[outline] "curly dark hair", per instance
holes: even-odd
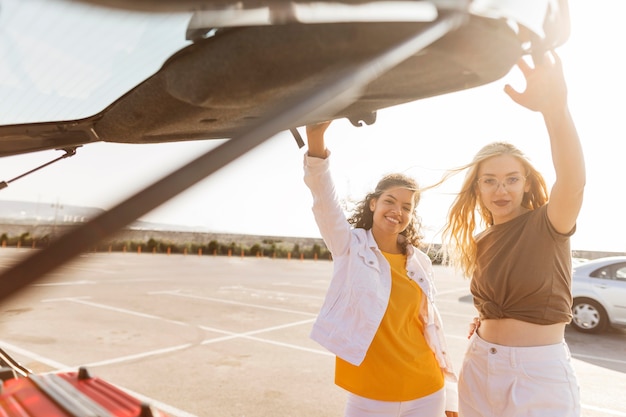
[[[415,192],[414,195],[414,207],[416,208],[418,204],[421,196],[420,189],[417,181],[410,177],[399,173],[385,175],[378,183],[374,191],[367,194],[363,200],[357,203],[351,215],[347,221],[356,228],[371,229],[373,225],[373,213],[370,208],[370,200],[379,198],[387,189],[401,187]],[[416,247],[419,247],[423,238],[421,230],[422,226],[421,219],[417,214],[417,212],[415,208],[411,215],[411,219],[407,227],[400,233],[406,238],[402,245],[403,252],[406,254],[406,247],[410,244]]]

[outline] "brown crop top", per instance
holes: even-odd
[[[558,233],[549,222],[547,215],[547,204],[505,223],[491,226],[477,236],[478,253],[474,275],[470,285],[474,300],[474,304],[482,319],[511,318],[527,322],[544,325],[564,322],[569,323],[572,317],[571,310],[572,301],[571,290],[571,255],[569,239],[576,229],[565,235]]]

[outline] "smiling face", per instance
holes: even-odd
[[[499,155],[488,159],[482,162],[479,167],[476,185],[476,192],[484,207],[491,212],[494,224],[504,223],[515,218],[527,210],[522,205],[524,194],[529,191],[530,186],[526,180],[527,174],[522,163],[516,157],[509,155]]]
[[[413,212],[415,208],[415,197],[416,191],[407,189],[402,187],[393,187],[383,191],[379,198],[374,198],[370,200],[369,207],[373,214],[373,221],[372,232],[376,235],[381,234],[390,235],[397,235],[404,231],[411,221]]]

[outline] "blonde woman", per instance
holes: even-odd
[[[526,90],[520,93],[507,84],[505,91],[515,102],[542,115],[548,131],[556,179],[549,194],[545,181],[520,150],[508,143],[493,143],[482,148],[468,166],[464,183],[450,210],[444,236],[451,259],[471,280],[471,290],[479,318],[474,324],[459,379],[459,416],[464,417],[571,417],[580,415],[578,383],[570,361],[570,354],[564,339],[564,331],[572,316],[570,236],[574,233],[577,217],[581,208],[585,183],[585,166],[580,142],[567,105],[567,90],[559,57],[552,51],[532,68],[523,59],[518,65],[526,80]],[[477,234],[477,226],[481,223],[486,227]]]

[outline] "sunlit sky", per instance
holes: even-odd
[[[144,18],[112,11],[94,13],[94,7],[39,0],[0,0],[0,124],[30,121],[34,113],[47,120],[66,120],[65,109],[72,108],[78,117],[91,116],[158,69],[170,54],[184,45],[184,34],[188,18],[185,14]],[[446,170],[467,163],[481,146],[496,139],[512,142],[526,152],[551,185],[554,179],[547,134],[540,116],[516,105],[501,91],[506,82],[523,89],[523,81],[515,68],[506,78],[485,86],[423,100],[379,111],[375,125],[356,128],[344,120],[335,121],[327,133],[333,172],[341,198],[356,200],[364,196],[383,174],[399,170],[415,177],[423,186],[437,181]],[[626,221],[624,217],[624,167],[626,131],[623,100],[626,96],[623,17],[626,12],[626,2],[611,0],[570,0],[572,36],[558,51],[563,61],[569,88],[569,103],[585,150],[588,178],[585,200],[571,248],[581,250],[626,251]],[[164,205],[143,217],[146,221],[193,226],[212,231],[279,236],[319,236],[310,208],[312,199],[302,180],[302,157],[305,149],[299,149],[289,132],[278,135]],[[78,154],[30,175],[0,191],[0,200],[18,200],[51,204],[87,206],[108,209],[197,156],[224,142],[220,140],[153,145],[93,144],[79,148]],[[418,210],[424,222],[427,240],[438,242],[449,206],[462,176],[424,194]],[[55,150],[0,159],[0,180],[7,180],[61,155]],[[85,98],[91,94],[99,98],[98,107]],[[95,58],[82,56],[82,51],[97,51]],[[39,86],[39,91],[32,91],[32,84]]]

